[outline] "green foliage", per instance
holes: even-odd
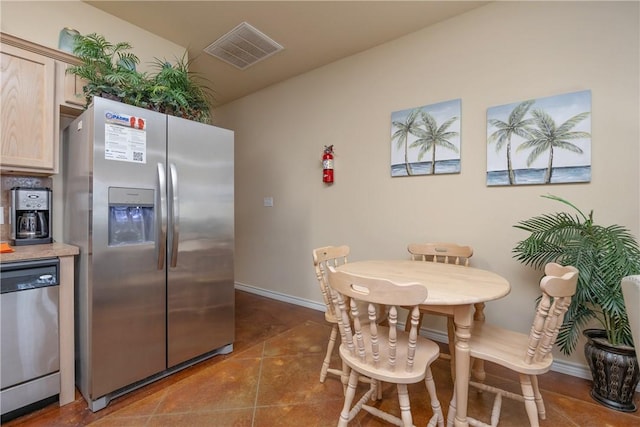
[[[515,227],[530,233],[529,237],[519,242],[513,250],[514,258],[526,265],[542,270],[547,262],[557,262],[563,265],[574,265],[579,271],[579,276],[576,293],[566,314],[557,341],[560,348],[567,355],[571,354],[575,348],[581,331],[590,319],[597,319],[607,334],[607,338],[612,345],[633,345],[632,337],[621,289],[621,281],[623,277],[640,273],[640,251],[637,241],[627,228],[618,225],[604,226],[594,224],[592,211],[587,215],[567,200],[550,194],[543,197],[561,202],[573,209],[577,213],[560,212],[540,215],[518,223]]]
[[[181,117],[190,118],[204,122],[209,122],[209,101],[213,100],[212,91],[204,83],[204,79],[188,70],[188,63],[184,56],[173,65],[165,61],[157,59],[154,65],[158,70],[152,80],[150,99],[151,104],[155,106],[163,105],[166,113]]]
[[[92,101],[93,95],[116,100],[132,105],[188,119],[206,123],[210,122],[210,104],[213,99],[212,91],[203,84],[204,80],[188,71],[188,63],[184,55],[173,64],[163,60],[156,59],[154,65],[157,69],[157,73],[152,75],[136,71],[136,65],[140,63],[138,57],[129,50],[133,48],[128,42],[110,43],[102,35],[94,34],[76,36],[74,54],[83,62],[79,65],[71,67],[68,72],[84,79],[86,83],[83,89],[87,107]]]

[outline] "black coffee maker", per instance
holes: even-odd
[[[49,243],[53,241],[51,234],[52,218],[51,212],[52,204],[51,190],[48,188],[35,188],[15,187],[11,189],[11,215],[10,219],[11,227],[11,244],[16,246]]]

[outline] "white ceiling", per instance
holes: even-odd
[[[239,1],[103,1],[83,0],[93,6],[181,46],[185,46],[192,61],[190,70],[207,79],[207,86],[213,88],[218,106],[289,78],[381,44],[488,3],[484,1]],[[247,22],[283,46],[284,50],[244,70],[240,70],[203,52],[207,46],[242,22]]]

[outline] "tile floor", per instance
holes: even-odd
[[[237,291],[236,340],[233,354],[213,358],[113,400],[105,409],[92,414],[78,392],[74,402],[61,408],[55,404],[9,422],[5,426],[184,426],[245,426],[252,427],[289,426],[336,426],[342,403],[342,388],[339,379],[330,375],[324,384],[319,383],[319,372],[330,328],[320,312]],[[607,409],[589,397],[589,381],[551,372],[539,378],[547,410],[547,419],[541,422],[541,426],[619,427],[640,425],[640,413],[623,413]],[[446,411],[452,391],[448,362],[439,359],[432,367],[441,404]],[[425,425],[431,412],[423,403],[428,398],[423,383],[409,388],[415,426]],[[525,426],[527,422],[523,404],[509,400],[504,400],[500,426]],[[491,410],[492,398],[488,393],[480,394],[470,391],[469,413],[487,422]],[[518,390],[517,378],[494,366],[487,366],[487,383]],[[387,385],[383,391],[384,400],[379,405],[399,414],[394,386]],[[387,425],[363,411],[349,426],[369,427]],[[640,405],[640,397],[636,393],[636,402]]]

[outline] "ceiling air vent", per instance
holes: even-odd
[[[205,52],[242,70],[284,49],[282,46],[246,22],[243,22],[204,49]]]

